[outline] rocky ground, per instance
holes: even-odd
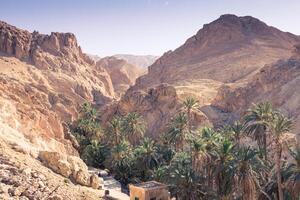
[[[0,199],[6,199],[8,200],[13,199],[28,200],[26,199],[34,200],[45,199],[49,200],[76,199],[101,199],[104,192],[103,190],[98,190],[72,183],[69,179],[55,173],[51,170],[43,165],[39,160],[35,159],[30,156],[16,151],[12,149],[1,140],[0,141]]]

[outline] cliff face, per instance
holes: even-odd
[[[87,56],[83,53],[77,43],[75,36],[70,33],[51,33],[51,35],[44,35],[36,32],[32,33],[17,28],[0,21],[0,106],[1,112],[0,116],[1,132],[0,137],[3,137],[11,143],[25,147],[23,148],[42,149],[50,149],[72,154],[76,154],[69,140],[65,138],[62,122],[68,122],[72,120],[77,116],[79,105],[86,101],[90,101],[96,104],[101,105],[105,104],[110,101],[114,96],[114,91],[110,77],[106,70],[100,67],[96,68],[94,62]]]
[[[134,65],[130,64],[125,60],[114,57],[105,57],[97,62],[96,64],[96,68],[101,69],[105,69],[111,77],[115,93],[119,97],[126,92],[126,91],[130,86],[134,85],[136,79],[140,76],[145,73],[145,69],[142,68]]]
[[[245,109],[250,107],[252,103],[258,103],[264,101],[270,101],[275,107],[279,109],[288,116],[293,118],[295,120],[294,127],[294,133],[300,134],[300,58],[299,48],[295,48],[295,54],[290,58],[285,60],[281,60],[273,64],[267,65],[264,67],[256,74],[252,78],[247,84],[229,84],[225,85],[220,89],[216,98],[213,102],[213,105],[225,111],[241,114],[245,111]]]
[[[206,25],[176,50],[167,52],[148,68],[148,73],[136,80],[136,84],[127,91],[124,98],[135,97],[136,92],[145,92],[154,87],[165,83],[174,88],[179,99],[176,103],[180,104],[181,101],[188,96],[196,97],[199,101],[199,112],[204,116],[205,120],[201,119],[198,123],[208,121],[216,125],[232,121],[241,113],[237,111],[246,110],[251,102],[272,100],[276,106],[278,101],[283,102],[289,100],[284,93],[278,94],[277,86],[288,80],[291,72],[287,71],[283,78],[278,77],[282,69],[275,64],[278,60],[285,60],[290,58],[294,53],[294,48],[300,41],[299,36],[284,32],[269,26],[257,19],[249,16],[243,17],[238,17],[234,15],[223,15],[218,19]],[[269,74],[264,77],[265,80],[252,87],[253,81],[262,76],[262,71],[267,70],[266,66],[273,66],[269,69],[274,79],[270,80]],[[285,106],[289,114],[295,116],[292,104]],[[269,92],[259,95],[262,87],[265,91],[267,86]],[[161,115],[168,117],[167,112],[163,110]],[[154,134],[155,130],[149,127],[148,131]],[[128,106],[120,103],[118,107],[124,107]],[[247,93],[245,90],[244,85],[249,88]],[[143,114],[146,112],[141,110],[140,113]],[[151,108],[146,113],[151,113]],[[236,90],[231,88],[241,88]],[[297,101],[297,97],[292,101]],[[241,97],[236,99],[237,95]],[[151,117],[155,118],[155,114]]]
[[[280,59],[291,57],[291,50],[295,44],[299,42],[299,37],[279,30],[269,26],[255,18],[251,17],[239,17],[232,15],[224,15],[215,21],[209,24],[204,25],[196,34],[190,38],[180,47],[173,51],[167,52],[148,68],[149,73],[137,80],[136,88],[145,88],[155,84],[164,83],[175,85],[182,82],[204,79],[209,79],[215,81],[224,83],[231,82],[235,82],[246,78],[250,75],[256,72],[266,64],[271,63]]]
[[[151,88],[146,92],[141,90],[137,91],[127,91],[125,95],[117,102],[110,105],[106,106],[102,112],[104,117],[102,118],[104,122],[109,121],[115,115],[123,116],[131,112],[136,112],[141,114],[147,125],[146,130],[146,135],[154,138],[159,139],[162,134],[166,131],[166,125],[170,123],[171,118],[177,114],[178,110],[182,109],[178,96],[174,87],[166,84],[162,84],[155,87]],[[209,125],[209,122],[204,114],[200,111],[196,111],[192,113],[191,121],[192,119],[192,125]]]

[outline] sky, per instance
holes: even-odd
[[[79,44],[85,53],[95,54],[101,57],[116,54],[160,55],[169,50],[173,50],[183,44],[186,40],[197,32],[203,25],[216,19],[223,14],[235,14],[239,16],[251,15],[273,26],[285,31],[300,35],[300,0],[105,0],[0,0],[0,20],[4,21],[20,28],[32,31],[36,30],[42,33],[49,34],[52,32],[71,32],[75,34]]]

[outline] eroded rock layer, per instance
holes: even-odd
[[[114,96],[114,91],[110,77],[106,70],[100,67],[95,68],[95,62],[83,53],[77,43],[75,36],[70,33],[52,33],[48,35],[39,34],[38,32],[30,33],[0,21],[0,111],[0,136],[11,143],[16,146],[22,146],[26,151],[37,154],[33,152],[41,149],[58,151],[73,154],[77,154],[70,141],[65,138],[62,122],[69,122],[77,117],[79,107],[84,101],[89,101],[99,105],[103,105],[110,101]]]

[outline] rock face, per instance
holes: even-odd
[[[39,155],[39,157],[46,166],[50,168],[55,172],[67,178],[71,178],[76,183],[81,184],[79,185],[90,186],[94,188],[94,189],[98,189],[100,185],[100,180],[97,176],[89,174],[88,168],[84,162],[79,158],[75,156],[69,156],[56,152],[41,151]]]
[[[234,15],[224,15],[215,21],[209,24],[204,25],[202,29],[197,32],[197,34],[188,39],[182,46],[173,51],[168,52],[158,59],[154,64],[149,67],[149,73],[137,80],[136,87],[143,88],[151,86],[155,84],[166,83],[177,85],[178,83],[202,79],[208,79],[223,83],[230,82],[235,82],[242,79],[256,72],[266,64],[271,63],[280,59],[291,57],[291,50],[295,44],[299,43],[299,37],[291,34],[283,32],[275,28],[269,26],[255,18],[249,16],[243,17],[238,17]]]
[[[280,63],[272,65],[280,60],[285,60],[294,55],[295,45],[300,44],[300,37],[289,33],[283,32],[273,27],[271,27],[257,19],[249,16],[244,17],[240,17],[233,15],[222,15],[220,18],[206,25],[176,50],[167,52],[148,68],[148,73],[138,78],[135,85],[130,88],[119,103],[115,112],[138,110],[146,119],[150,124],[147,131],[154,135],[163,130],[152,127],[165,127],[168,121],[163,121],[159,114],[149,117],[149,113],[152,113],[153,107],[160,111],[164,109],[164,104],[151,102],[141,94],[146,94],[149,89],[165,83],[172,87],[178,98],[172,107],[172,113],[176,113],[182,100],[188,96],[196,97],[199,101],[199,111],[204,118],[198,121],[209,121],[217,126],[235,120],[240,114],[240,110],[246,110],[251,102],[270,100],[276,105],[283,106],[287,114],[297,116],[295,109],[299,103],[299,95],[286,88],[284,93],[278,92],[279,85],[283,86],[288,81],[291,85],[295,83],[294,77],[297,74],[291,75],[291,70],[288,66],[284,67],[274,67]],[[286,104],[287,99],[286,94],[294,95],[293,102]],[[261,77],[268,68],[264,66],[274,66],[268,69],[273,73]],[[131,99],[139,99],[147,108],[139,109],[141,104]],[[160,125],[154,125],[154,119],[156,119]],[[250,89],[246,91],[248,87],[252,88],[256,88],[254,92]],[[265,79],[262,81],[256,81],[256,79]],[[258,95],[263,90],[264,95]],[[163,111],[161,111],[161,116],[165,116]],[[285,77],[279,78],[279,74]],[[231,112],[236,109],[238,112]]]
[[[295,120],[294,127],[294,132],[300,135],[300,85],[300,54],[297,49],[294,56],[286,60],[281,60],[273,64],[267,65],[264,67],[256,74],[252,78],[247,84],[227,84],[222,87],[213,103],[217,107],[228,112],[243,114],[245,108],[249,108],[252,103],[258,103],[262,101],[269,101],[282,112]]]
[[[112,80],[112,82],[115,92],[119,97],[123,94],[124,94],[127,89],[135,83],[136,78],[137,78],[143,74],[147,71],[143,68],[138,67],[134,65],[130,64],[126,61],[125,60],[114,57],[106,57],[96,62],[96,67],[100,69],[105,69],[109,74]]]
[[[106,70],[100,67],[95,68],[95,62],[82,52],[77,43],[75,36],[70,33],[52,33],[49,35],[44,35],[37,32],[30,33],[27,31],[19,29],[4,22],[0,22],[0,108],[1,112],[0,117],[0,136],[16,146],[21,146],[20,151],[33,152],[37,153],[39,149],[54,150],[77,155],[71,141],[65,137],[62,122],[64,121],[69,122],[77,117],[79,107],[84,101],[89,101],[99,105],[105,104],[110,101],[114,96],[114,91],[110,77]]]
[[[167,130],[165,125],[169,123],[171,119],[182,107],[179,100],[178,96],[174,87],[166,84],[162,84],[156,87],[151,88],[146,92],[142,90],[128,90],[124,96],[122,97],[120,101],[112,105],[107,106],[102,113],[103,113],[103,121],[109,121],[114,115],[118,115],[123,116],[130,112],[136,112],[142,115],[145,121],[147,122],[146,135],[151,136],[154,138],[159,139],[159,136]],[[201,125],[209,123],[207,119],[200,110],[193,113],[192,121],[193,125]]]
[[[78,200],[87,199],[102,199],[103,191],[93,189],[90,187],[86,187],[79,184],[74,184],[64,177],[54,172],[48,168],[42,165],[40,161],[22,153],[17,152],[12,149],[0,138],[0,199],[6,200],[10,199],[23,200],[31,200],[42,199],[53,200],[74,199]]]

